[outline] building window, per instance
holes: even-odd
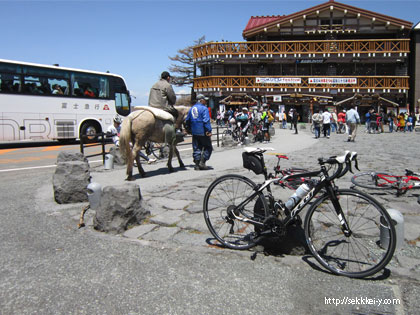
[[[284,64],[282,68],[282,75],[295,75],[295,64]]]

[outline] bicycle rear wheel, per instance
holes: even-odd
[[[398,183],[398,177],[390,174],[385,173],[381,173],[370,171],[372,172],[367,172],[356,174],[351,178],[352,183],[357,186],[364,188],[371,189],[389,189],[394,187],[393,183]]]
[[[238,175],[225,175],[215,180],[209,187],[206,192],[203,203],[203,208],[205,221],[212,235],[222,244],[227,247],[234,249],[247,249],[256,245],[261,227],[254,226],[252,223],[243,221],[235,218],[235,216],[245,220],[250,219],[262,223],[268,215],[268,206],[265,198],[263,194],[259,193],[254,197],[249,199],[255,192],[256,184],[248,178]],[[246,200],[247,202],[240,208],[236,207]]]
[[[339,189],[337,193],[338,200],[343,212],[342,213],[350,228],[351,232],[349,236],[345,236],[341,228],[340,218],[337,214],[330,195],[325,193],[309,209],[305,219],[305,234],[308,245],[313,255],[320,264],[335,274],[356,278],[361,278],[373,275],[384,268],[391,259],[395,250],[396,240],[396,233],[390,217],[382,205],[368,195],[356,190],[346,189]]]

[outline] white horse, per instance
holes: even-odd
[[[185,106],[174,106],[178,113],[178,117],[174,125],[172,116],[162,110],[148,107],[139,107],[139,109],[134,111],[123,120],[120,135],[120,150],[122,157],[127,161],[127,180],[133,180],[133,168],[134,160],[136,160],[139,172],[141,176],[147,175],[141,165],[138,153],[148,140],[158,143],[167,143],[169,146],[169,153],[167,165],[170,172],[174,170],[171,163],[174,151],[177,157],[180,167],[184,167],[179,152],[176,147],[177,142],[176,137],[175,128],[180,128],[186,117],[190,108]]]

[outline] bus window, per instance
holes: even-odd
[[[16,92],[16,93],[20,91],[21,84],[20,79],[20,77],[15,75],[10,74],[0,73],[0,92]]]
[[[67,80],[61,79],[56,79],[48,78],[48,84],[50,87],[51,91],[54,91],[54,87],[57,85],[62,89],[60,90],[64,93],[61,95],[68,95],[69,93],[69,84]],[[54,95],[59,95],[57,94],[53,92]]]
[[[109,95],[108,90],[109,90],[108,85],[108,78],[96,75],[92,75],[81,73],[76,73],[72,75],[73,89],[73,96],[82,96],[100,98],[108,98]]]
[[[50,86],[49,86],[47,78],[31,76],[32,75],[26,75],[25,77],[24,75],[23,91],[24,93],[40,95],[46,95],[51,94]]]

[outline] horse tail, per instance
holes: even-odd
[[[131,153],[131,148],[130,143],[131,139],[131,135],[132,115],[128,115],[123,121],[121,127],[119,142],[120,150],[121,155],[124,161],[127,162],[127,157],[129,157]]]

